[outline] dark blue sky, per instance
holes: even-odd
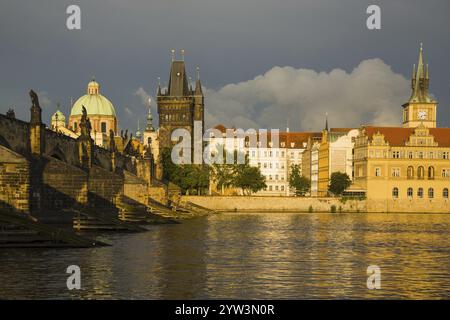
[[[430,65],[431,91],[439,101],[439,126],[450,126],[450,29],[449,24],[450,0],[398,0],[394,1],[338,0],[99,0],[92,1],[58,0],[2,0],[0,4],[0,112],[4,113],[13,105],[19,117],[28,120],[29,99],[27,93],[31,87],[39,92],[44,109],[44,120],[48,123],[57,101],[63,103],[62,111],[68,116],[70,96],[75,99],[84,94],[89,80],[93,74],[102,86],[101,92],[115,104],[121,127],[135,129],[137,118],[144,118],[146,110],[136,90],[154,95],[158,76],[165,84],[169,72],[170,48],[185,49],[188,71],[194,79],[196,66],[200,65],[202,82],[208,89],[206,98],[209,126],[221,121],[227,125],[284,126],[288,118],[292,129],[311,129],[307,123],[317,124],[314,119],[305,123],[308,114],[327,110],[338,126],[356,126],[386,118],[386,110],[391,110],[398,120],[401,111],[400,104],[409,98],[405,80],[410,78],[412,64],[417,62],[419,42],[424,41],[425,59]],[[382,30],[370,31],[366,28],[366,9],[369,4],[379,4],[382,11]],[[82,29],[77,31],[66,30],[66,6],[78,3],[82,13]],[[349,110],[362,111],[356,116],[338,117]],[[386,86],[398,84],[398,89],[387,91]],[[336,92],[332,90],[340,83],[347,84]],[[332,69],[341,69],[345,72],[336,76]],[[306,89],[309,76],[314,88]],[[383,117],[378,114],[377,105],[383,110]],[[277,66],[293,68],[272,69]],[[371,83],[372,73],[375,81]]]

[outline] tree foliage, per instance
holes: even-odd
[[[209,166],[192,164],[174,164],[171,159],[170,149],[164,149],[162,152],[163,176],[164,180],[169,181],[177,185],[181,188],[183,194],[205,194],[209,187],[210,171]]]
[[[205,190],[209,188],[209,184],[210,176],[214,181],[223,194],[224,188],[232,187],[241,188],[243,195],[249,195],[266,188],[265,177],[261,173],[260,168],[249,166],[248,157],[245,157],[245,164],[237,164],[238,155],[236,151],[234,154],[235,163],[229,164],[197,165],[188,164],[182,165],[174,164],[171,159],[170,149],[165,149],[162,153],[162,158],[164,179],[173,183],[179,186],[184,194],[204,194]]]
[[[295,164],[291,166],[291,170],[289,178],[289,185],[291,188],[295,190],[295,194],[298,196],[305,196],[306,193],[310,190],[310,186],[311,184],[309,179],[305,177],[300,174],[300,166],[296,164]]]
[[[331,174],[330,182],[329,187],[329,189],[328,187],[329,192],[337,196],[340,196],[351,184],[351,180],[347,173],[337,172],[335,172]]]

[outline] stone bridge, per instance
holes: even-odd
[[[82,132],[81,136],[75,139],[50,130],[42,123],[39,103],[35,94],[31,91],[32,102],[30,123],[20,120],[13,115],[0,115],[0,209],[28,214],[43,222],[74,225],[74,219],[81,216],[87,219],[105,219],[119,227],[124,227],[115,220],[123,207],[146,208],[150,200],[149,195],[155,188],[153,173],[154,163],[150,153],[141,154],[127,148],[122,152],[118,152],[112,141],[108,149],[95,146],[89,131]],[[164,202],[165,195],[164,186],[158,183],[159,202]],[[85,124],[89,129],[88,120],[85,116]]]

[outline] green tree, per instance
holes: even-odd
[[[351,184],[351,180],[348,174],[340,172],[335,172],[331,174],[330,182],[329,187],[329,189],[328,187],[329,192],[337,196],[340,196]]]
[[[305,195],[310,189],[310,180],[300,174],[300,166],[296,164],[295,164],[291,166],[291,170],[289,178],[289,186],[295,190],[295,194],[298,196],[305,196]]]
[[[217,188],[221,190],[221,194],[223,195],[226,188],[227,188],[233,185],[234,179],[234,165],[224,164],[213,164],[212,167],[212,178],[216,184]]]
[[[209,166],[203,165],[186,164],[178,165],[173,163],[171,159],[171,151],[167,148],[162,151],[163,177],[165,181],[169,181],[175,184],[181,188],[183,194],[204,194],[209,186],[209,182],[210,170]]]
[[[261,174],[260,168],[250,166],[248,162],[248,157],[245,157],[245,164],[239,164],[235,166],[233,184],[236,188],[241,188],[244,195],[250,195],[261,190],[265,189],[267,186],[265,182],[265,176]]]

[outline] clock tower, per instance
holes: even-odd
[[[403,127],[410,128],[415,128],[422,124],[429,128],[436,128],[437,110],[437,106],[438,102],[431,97],[429,93],[429,66],[424,64],[423,53],[423,48],[421,43],[420,47],[418,64],[413,66],[413,71],[411,83],[412,94],[408,102],[403,105]]]

